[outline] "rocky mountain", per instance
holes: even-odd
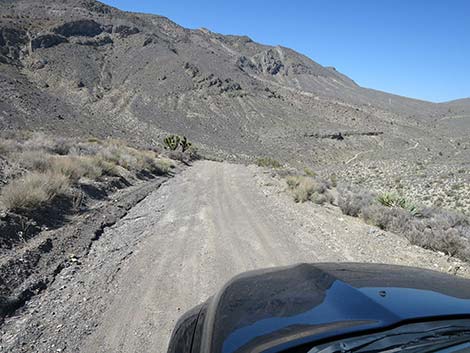
[[[376,150],[383,157],[394,158],[398,153],[415,155],[419,151],[409,149],[420,141],[422,158],[439,158],[438,151],[449,149],[449,138],[458,149],[469,146],[470,123],[468,118],[452,119],[470,112],[468,101],[438,104],[411,99],[360,87],[351,79],[330,67],[325,67],[290,49],[259,44],[245,36],[223,35],[204,29],[186,29],[161,16],[124,12],[93,0],[0,0],[0,129],[4,131],[17,130],[43,130],[59,134],[125,138],[138,143],[158,144],[166,133],[184,134],[208,151],[251,156],[269,155],[286,160],[296,156],[299,162],[320,163],[348,159],[362,151]]]

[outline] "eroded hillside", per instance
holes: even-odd
[[[188,30],[163,17],[152,15],[127,13],[94,1],[41,1],[22,0],[1,2],[0,71],[0,128],[5,129],[41,129],[61,134],[113,136],[156,145],[167,132],[187,135],[208,150],[241,156],[270,155],[297,163],[318,163],[349,160],[358,152],[374,150],[383,158],[394,158],[420,141],[420,148],[412,152],[420,158],[439,158],[439,152],[468,147],[468,124],[451,118],[465,114],[469,106],[457,102],[441,105],[396,96],[360,87],[354,81],[330,67],[324,67],[288,48],[268,46],[256,43],[247,37],[221,35],[205,29]]]

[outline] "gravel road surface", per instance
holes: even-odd
[[[20,315],[9,319],[2,328],[0,351],[81,352],[166,352],[169,336],[178,317],[185,311],[203,301],[235,274],[252,269],[303,262],[326,261],[348,261],[379,262],[419,266],[444,271],[453,271],[460,266],[459,273],[468,277],[468,268],[456,260],[411,245],[401,237],[369,226],[359,220],[344,216],[335,206],[321,207],[310,203],[296,204],[283,190],[285,186],[280,177],[273,177],[270,172],[256,167],[206,161],[201,161],[179,174],[141,202],[96,241],[87,257],[64,269],[46,292],[32,300]]]

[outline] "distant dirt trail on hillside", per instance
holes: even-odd
[[[356,219],[344,216],[336,207],[315,206],[311,203],[297,204],[283,190],[285,181],[258,167],[201,161],[169,181],[135,207],[122,219],[112,227],[107,229],[78,268],[64,269],[50,289],[30,303],[22,317],[10,319],[3,329],[5,333],[0,342],[5,351],[35,351],[110,352],[166,352],[169,337],[178,317],[185,311],[203,301],[234,275],[247,270],[302,262],[340,261],[380,262],[419,266],[445,271],[454,264],[445,257],[411,245],[401,237],[375,229]]]

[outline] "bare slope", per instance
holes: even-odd
[[[93,0],[47,1],[20,0],[0,2],[0,39],[0,129],[45,129],[61,133],[111,135],[156,144],[166,132],[182,133],[211,149],[251,155],[269,154],[286,159],[298,154],[301,160],[314,162],[349,159],[357,152],[373,149],[385,144],[390,148],[384,153],[392,156],[406,148],[417,138],[424,138],[423,146],[438,150],[447,146],[436,138],[446,131],[458,138],[466,139],[469,123],[465,121],[465,131],[436,122],[447,114],[448,106],[410,99],[359,87],[354,81],[332,68],[322,66],[290,49],[259,44],[244,36],[224,36],[205,29],[189,30],[159,16],[123,12]],[[350,133],[345,140],[331,142],[331,132]]]

